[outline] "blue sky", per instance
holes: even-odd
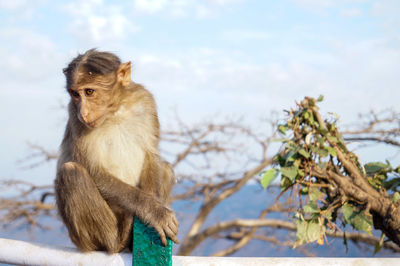
[[[65,114],[59,106],[67,102],[61,69],[78,53],[94,47],[115,52],[125,61],[133,61],[133,79],[147,86],[155,95],[163,125],[170,123],[175,109],[189,124],[218,113],[222,115],[244,115],[250,120],[254,117],[266,116],[273,110],[287,109],[306,95],[312,96],[325,95],[323,110],[337,112],[345,123],[353,121],[359,112],[398,106],[400,89],[400,0],[295,0],[273,1],[237,0],[151,0],[112,1],[90,0],[68,1],[32,0],[0,0],[0,100],[2,132],[0,158],[0,178],[32,176],[50,179],[49,166],[30,172],[21,172],[15,162],[28,152],[25,142],[29,141],[56,149],[63,133]]]

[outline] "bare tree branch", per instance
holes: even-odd
[[[294,194],[278,206],[278,202],[262,211],[257,219],[244,219],[239,215],[237,219],[229,221],[215,222],[205,227],[206,221],[218,205],[245,187],[252,180],[259,181],[258,174],[274,162],[270,155],[271,143],[276,137],[276,120],[270,120],[263,124],[266,128],[256,130],[246,126],[240,121],[226,121],[219,123],[208,121],[191,126],[187,125],[177,118],[178,128],[162,131],[162,145],[168,160],[172,162],[180,185],[186,189],[173,196],[174,201],[183,200],[200,201],[201,205],[180,247],[179,255],[189,255],[205,240],[218,237],[232,240],[232,245],[223,250],[216,251],[213,256],[225,256],[233,254],[255,239],[261,240],[281,246],[290,247],[294,246],[294,241],[289,239],[279,239],[273,232],[278,229],[294,233],[297,227],[291,220],[268,219],[264,216],[270,212],[283,214],[292,213],[301,203],[294,200]],[[46,216],[57,217],[52,202],[53,186],[37,186],[31,183],[13,180],[0,182],[0,189],[15,189],[18,193],[12,197],[0,197],[0,224],[27,224],[42,228],[39,217]],[[299,182],[305,186],[329,189],[334,188],[344,195],[359,200],[375,200],[370,207],[373,212],[380,208],[382,209],[378,216],[390,213],[395,214],[393,209],[387,208],[386,203],[376,200],[380,192],[369,189],[357,165],[338,149],[339,159],[342,165],[340,169],[325,171],[316,167],[309,168],[311,175],[318,177],[323,181],[317,183],[313,180],[305,179]],[[376,114],[372,113],[360,120],[358,127],[348,130],[345,134],[347,141],[367,141],[398,146],[400,133],[400,116],[393,112]],[[49,151],[41,146],[28,143],[33,153],[19,161],[26,168],[34,167],[57,158],[57,153]],[[374,246],[380,240],[376,237],[358,233],[346,233],[346,239]],[[344,232],[328,230],[325,235],[335,238],[344,237]],[[385,242],[383,247],[398,253],[399,249],[393,242]],[[300,247],[300,252],[310,256],[314,255],[305,248]],[[325,125],[317,110],[315,110],[316,119]],[[268,229],[270,234],[263,234],[261,229]]]

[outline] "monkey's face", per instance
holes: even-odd
[[[100,76],[95,78],[89,79],[83,77],[75,84],[68,91],[76,108],[78,119],[89,128],[99,127],[105,121],[112,110],[113,102],[114,88],[113,84],[115,80],[110,80],[110,77]]]
[[[110,114],[114,113],[118,107],[121,98],[120,94],[131,82],[131,66],[130,62],[119,64],[118,69],[107,74],[95,74],[84,68],[76,70],[72,73],[64,72],[67,76],[67,86],[70,86],[68,90],[75,108],[78,119],[89,128],[99,127],[108,118]]]

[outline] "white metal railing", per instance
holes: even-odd
[[[104,252],[98,252],[82,253],[73,248],[67,248],[55,247],[15,240],[0,238],[0,263],[23,265],[61,265],[107,265],[111,266],[122,265],[132,265],[132,255],[128,253],[122,253],[110,255]],[[400,259],[394,258],[309,258],[265,257],[205,257],[183,256],[173,256],[173,265],[179,266],[192,265],[211,265],[215,266],[244,265],[256,266],[259,265],[271,265],[278,266],[285,265],[308,266],[310,265],[315,266],[320,265],[327,266],[342,265],[373,266],[389,265],[391,266],[400,265]]]

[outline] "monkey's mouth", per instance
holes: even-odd
[[[98,124],[100,118],[96,119],[90,122],[87,122],[85,123],[88,127],[93,128],[97,127],[99,124],[99,122]]]
[[[96,120],[91,122],[86,123],[87,126],[91,128],[95,128],[96,126]]]
[[[101,125],[103,121],[103,117],[100,117],[90,122],[84,122],[86,123],[84,124],[90,128],[95,128]]]
[[[94,128],[99,124],[96,122],[100,119],[96,119],[92,121],[89,122],[85,121],[79,114],[78,118],[82,124],[84,124],[86,127],[90,128]]]

